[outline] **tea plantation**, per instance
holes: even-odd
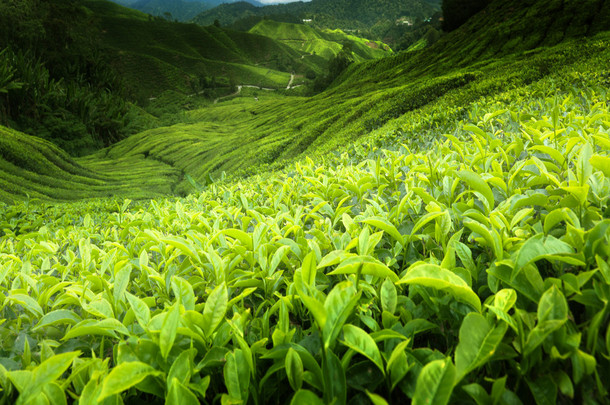
[[[49,142],[0,126],[0,351],[0,404],[9,404],[393,404],[608,404],[610,372],[610,117],[610,34],[602,34],[486,58],[460,65],[452,54],[408,53],[350,67],[329,90],[314,97],[251,94],[180,115],[181,123],[139,133],[86,157],[74,158]]]

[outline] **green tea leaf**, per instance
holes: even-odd
[[[247,400],[250,374],[243,352],[239,349],[237,349],[233,352],[226,353],[226,362],[223,371],[225,384],[229,394],[233,398],[240,399],[245,402]]]
[[[299,389],[294,395],[289,405],[323,405],[324,403],[318,396],[311,391],[303,389]]]
[[[195,356],[196,350],[194,349],[190,349],[182,352],[176,358],[173,363],[169,371],[167,378],[167,386],[171,385],[173,379],[177,379],[179,383],[184,384],[188,384],[191,378],[194,366],[193,365],[193,360]]]
[[[534,381],[526,379],[527,384],[529,387],[532,393],[537,405],[552,405],[556,404],[557,394],[557,387],[556,385],[550,376],[546,375],[539,378]]]
[[[589,159],[589,163],[596,169],[603,172],[606,177],[610,177],[610,157],[603,156],[596,154],[595,154]]]
[[[340,405],[346,404],[347,392],[346,376],[340,360],[330,349],[326,354],[326,360],[323,365],[324,385],[324,402],[329,403],[334,403]]]
[[[327,273],[328,275],[347,274],[356,274],[358,273],[366,275],[371,275],[382,278],[388,277],[393,281],[398,281],[398,277],[394,271],[393,271],[387,266],[371,256],[355,256],[357,257],[352,257],[343,261],[334,271]]]
[[[325,301],[324,305],[324,309],[327,316],[323,330],[324,344],[325,348],[330,347],[331,343],[334,343],[344,324],[358,301],[360,297],[361,293],[357,292],[352,282],[346,281],[338,284],[332,289]]]
[[[485,364],[494,353],[502,340],[507,329],[508,325],[502,322],[499,326],[493,327],[489,324],[485,317],[477,313],[468,313],[464,319],[460,328],[459,335],[459,343],[456,349],[455,356],[455,366],[457,374],[457,382],[470,372]]]
[[[50,326],[58,324],[64,324],[73,325],[81,321],[81,318],[72,311],[63,309],[52,311],[43,316],[38,323],[32,330],[36,331],[47,326]]]
[[[125,293],[126,297],[135,315],[138,322],[143,329],[146,329],[150,321],[151,316],[149,308],[144,301],[128,292]]]
[[[470,188],[479,193],[484,197],[483,201],[486,207],[488,212],[494,209],[495,202],[493,194],[491,189],[488,184],[484,181],[480,175],[470,170],[465,169],[457,172],[458,177],[467,184]]]
[[[369,392],[370,391],[366,390],[366,393],[373,405],[388,405],[388,403],[384,398],[377,394]]]
[[[227,309],[228,301],[228,293],[226,285],[223,283],[219,285],[211,292],[206,301],[203,314],[203,330],[209,338],[214,333],[224,318]]]
[[[391,236],[402,245],[404,245],[404,238],[395,226],[385,219],[381,217],[370,217],[361,221],[367,224],[374,226],[384,231]]]
[[[171,283],[173,292],[179,303],[183,305],[186,311],[195,309],[195,298],[193,288],[189,282],[182,278],[177,276],[174,276]]]
[[[371,360],[381,371],[385,376],[385,371],[379,349],[373,338],[362,329],[350,324],[343,325],[343,340],[341,343]]]
[[[169,390],[166,397],[166,404],[171,405],[199,405],[200,403],[196,395],[186,386],[182,383],[176,378],[172,378],[169,386]]]
[[[103,379],[101,391],[98,398],[98,402],[113,395],[118,394],[128,389],[137,384],[149,376],[160,376],[162,373],[156,370],[149,365],[138,361],[122,363],[112,369],[110,373]]]
[[[114,302],[117,303],[122,300],[125,293],[130,280],[131,270],[132,272],[132,267],[129,263],[121,268],[117,272],[115,276],[113,287],[113,294]]]
[[[382,284],[380,293],[380,297],[382,310],[387,311],[393,314],[396,310],[397,302],[397,293],[396,288],[390,278],[386,278],[386,279]]]
[[[469,304],[479,312],[481,309],[481,303],[479,298],[463,279],[448,270],[444,269],[437,265],[433,264],[424,263],[414,265],[408,270],[406,275],[395,284],[414,284],[433,288],[439,290],[445,291],[451,294],[456,298]]]
[[[163,358],[167,360],[167,358],[175,340],[177,334],[177,330],[180,322],[180,308],[178,304],[174,304],[168,312],[167,312],[160,331],[159,341],[159,345]]]
[[[413,397],[413,405],[427,405],[432,404],[445,405],[448,403],[455,384],[456,371],[454,366],[450,359],[436,360],[425,365],[417,379],[415,393]]]
[[[65,334],[62,340],[66,340],[77,337],[87,335],[97,335],[106,336],[114,338],[118,338],[115,332],[118,332],[125,335],[129,335],[129,331],[127,329],[122,323],[115,319],[111,318],[99,321],[91,319],[87,319],[82,321],[77,324]]]
[[[293,348],[289,348],[286,356],[285,363],[286,373],[290,384],[293,390],[297,391],[301,389],[303,381],[303,364],[301,359],[299,355]]]
[[[29,312],[33,314],[34,316],[38,318],[42,317],[44,313],[41,307],[36,300],[29,296],[25,294],[15,293],[17,294],[10,294],[7,298],[7,300],[11,301],[20,305]]]
[[[585,264],[572,257],[564,256],[574,254],[574,249],[568,244],[550,235],[546,236],[543,234],[537,234],[526,241],[521,247],[516,255],[515,264],[511,276],[513,278],[528,264],[537,261],[541,259],[566,261],[575,264],[573,262]]]

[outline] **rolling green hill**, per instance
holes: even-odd
[[[26,197],[47,200],[74,200],[116,196],[121,197],[139,198],[165,195],[173,193],[173,185],[182,180],[180,170],[157,161],[147,160],[142,156],[135,156],[129,159],[122,157],[115,159],[97,159],[89,165],[73,158],[50,142],[0,126],[0,201],[11,203]]]
[[[298,51],[320,56],[328,60],[334,57],[341,52],[345,45],[356,61],[359,62],[364,60],[380,58],[388,55],[390,50],[386,45],[378,41],[373,41],[346,34],[339,30],[332,31],[328,30],[320,31],[306,25],[277,22],[270,20],[262,20],[252,28],[248,32],[269,37],[287,45]]]
[[[263,36],[223,29],[213,26],[203,27],[192,24],[175,23],[149,17],[141,13],[101,0],[88,0],[84,3],[97,15],[103,43],[114,53],[113,64],[122,73],[129,89],[142,101],[159,95],[162,91],[173,90],[187,94],[201,90],[200,82],[210,81],[227,86],[231,82],[278,88],[286,88],[292,71],[303,74],[309,70],[320,71],[322,62],[318,59],[300,58],[303,54]]]
[[[570,40],[573,23],[568,19],[546,31],[548,38],[565,38],[546,43],[555,47],[529,49],[530,45],[504,49],[492,47],[499,28],[490,23],[502,15],[513,16],[505,22],[530,27],[532,22],[545,18],[550,12],[546,5],[536,9],[540,15],[534,13],[520,14],[505,2],[496,0],[488,10],[429,49],[417,52],[402,53],[375,61],[354,64],[336,81],[331,89],[314,97],[276,97],[262,90],[242,89],[242,98],[187,113],[182,118],[184,123],[142,132],[84,159],[82,163],[94,168],[97,159],[135,158],[134,165],[144,156],[143,162],[155,161],[170,166],[199,182],[205,182],[209,175],[216,178],[224,171],[232,175],[248,175],[270,168],[281,168],[303,155],[322,156],[373,134],[377,144],[382,144],[402,135],[405,124],[413,131],[429,132],[421,117],[445,110],[447,105],[465,106],[500,92],[529,85],[547,77],[555,77],[560,83],[569,83],[571,72],[593,71],[607,62],[606,37]],[[192,32],[200,33],[201,27],[178,25],[183,31],[175,31],[172,24],[162,22],[158,31],[144,31],[141,37],[114,35],[107,42],[116,41],[136,55],[138,44],[150,41],[149,53],[156,53],[161,58],[169,50],[161,48],[163,44],[175,44],[173,50],[186,60],[213,51],[188,41]],[[207,27],[219,37],[228,39],[211,43],[228,58],[244,57],[235,46],[225,47],[253,36]],[[266,22],[263,26],[273,27],[276,33],[286,30],[292,35],[311,35],[311,30],[294,31],[303,27]],[[604,13],[607,5],[588,12],[591,18],[591,33],[607,29],[603,20],[596,19],[597,13]],[[477,45],[487,40],[465,41],[467,34],[476,28],[488,37],[490,48]],[[172,182],[169,188],[185,193],[193,189],[186,176],[176,184]],[[453,107],[455,116],[434,124],[443,126],[453,119],[458,119],[463,108]],[[562,10],[556,10],[559,17],[572,13],[569,4]],[[259,52],[253,44],[246,54],[254,59]],[[154,34],[159,34],[159,43],[152,47]],[[276,80],[276,85],[288,79],[287,75]],[[141,15],[141,24],[149,24]],[[173,28],[166,32],[164,23]],[[144,79],[150,72],[140,74]],[[182,36],[168,35],[177,32]]]

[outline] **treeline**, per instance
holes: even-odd
[[[3,0],[0,4],[0,100],[0,124],[51,140],[69,152],[78,155],[106,146],[123,138],[129,132],[127,116],[130,109],[125,100],[124,87],[120,77],[112,70],[99,41],[95,21],[90,12],[76,0]]]

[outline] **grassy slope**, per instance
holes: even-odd
[[[86,0],[85,5],[99,17],[99,25],[104,43],[115,53],[114,62],[119,70],[124,74],[126,84],[140,100],[155,96],[166,89],[188,93],[192,92],[191,82],[198,82],[200,77],[213,78],[219,83],[226,84],[230,81],[281,88],[287,85],[290,71],[304,72],[310,69],[319,70],[322,61],[309,58],[301,59],[302,54],[285,45],[263,36],[222,29],[213,26],[203,27],[192,24],[173,23],[162,20],[149,20],[148,15],[101,0]]]
[[[249,30],[250,33],[257,34],[269,37],[281,42],[299,51],[318,55],[328,60],[337,55],[342,50],[344,42],[350,44],[355,61],[359,62],[364,60],[380,58],[388,55],[387,47],[381,43],[371,41],[346,34],[339,30],[333,31],[320,31],[303,24],[294,24],[277,22],[270,20],[263,20]]]
[[[141,156],[124,157],[112,160],[98,159],[90,164],[78,162],[50,142],[0,126],[0,201],[9,202],[22,199],[27,195],[32,198],[63,200],[116,196],[136,198],[143,197],[152,197],[173,193],[172,187],[182,178],[180,171],[170,166],[156,161],[146,160]]]
[[[458,42],[467,32],[496,18],[487,14],[481,15],[431,49],[354,65],[331,90],[311,98],[296,97],[280,98],[258,92],[259,101],[255,101],[251,94],[245,98],[188,113],[185,123],[141,133],[82,160],[82,164],[96,169],[109,166],[98,162],[124,158],[134,169],[141,164],[158,164],[160,170],[167,165],[200,181],[211,175],[216,178],[222,171],[240,175],[282,167],[304,153],[310,156],[322,156],[337,150],[345,150],[345,146],[373,133],[377,143],[389,143],[403,136],[405,126],[421,132],[430,130],[426,125],[446,126],[448,117],[429,125],[421,116],[429,113],[432,117],[451,103],[456,114],[450,119],[459,119],[465,107],[481,98],[509,89],[523,86],[559,72],[582,69],[596,69],[608,65],[609,55],[606,35],[590,41],[568,41],[555,47],[521,51],[492,59],[483,59],[474,65],[464,66],[459,65],[459,51],[448,45],[453,37]],[[182,179],[179,185],[169,180],[166,188],[182,193],[191,190],[188,180]],[[492,6],[493,13],[509,12],[512,8],[508,2],[497,1]],[[547,32],[569,32],[571,24],[567,23]],[[592,60],[591,64],[583,68],[578,64],[583,60]],[[540,18],[534,14],[530,18],[536,21]],[[601,13],[608,7],[604,2]],[[594,17],[598,10],[590,11]],[[595,30],[604,26],[597,24]]]

